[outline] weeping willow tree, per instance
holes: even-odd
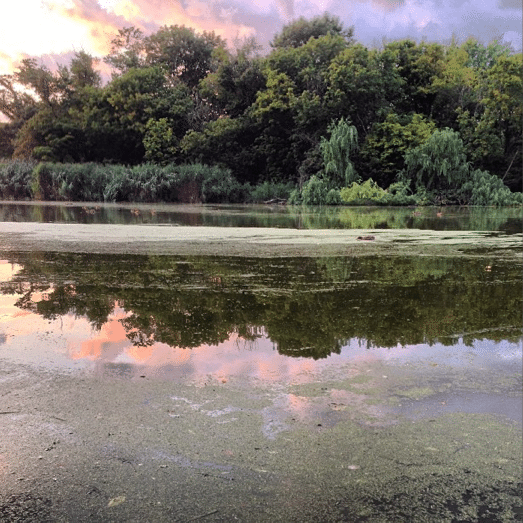
[[[459,193],[463,185],[470,179],[471,171],[459,133],[449,129],[435,131],[426,142],[411,150],[405,155],[405,168],[398,177],[399,181],[409,184],[417,192],[424,191],[442,196],[451,197],[455,194]]]
[[[426,194],[431,202],[436,203],[503,206],[508,205],[521,205],[523,201],[523,193],[512,193],[500,178],[485,171],[477,170],[472,170],[465,153],[463,143],[458,132],[449,129],[445,129],[434,132],[426,142],[408,152],[405,156],[405,168],[398,176],[399,181],[410,185],[411,189],[420,194]]]
[[[358,136],[356,128],[348,123],[343,117],[336,122],[332,122],[328,129],[330,133],[329,139],[323,137],[320,144],[320,149],[323,157],[324,169],[324,175],[333,187],[338,188],[348,186],[353,182],[358,182],[360,179],[355,170],[351,158],[358,149]]]

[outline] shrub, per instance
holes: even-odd
[[[206,172],[201,188],[201,195],[203,203],[236,203],[242,201],[243,190],[242,186],[232,175],[230,170],[216,167],[209,167],[210,171]]]
[[[326,196],[326,200],[325,201],[326,205],[339,205],[342,203],[340,191],[337,189],[333,189],[329,190]]]
[[[391,184],[380,199],[379,202],[382,205],[402,206],[407,205],[420,205],[423,198],[422,195],[417,195],[407,194],[410,192],[408,185],[402,182],[397,182],[392,184]]]
[[[104,197],[103,191],[108,182],[110,169],[101,165],[93,163],[87,163],[83,164],[64,164],[62,165],[54,164],[53,168],[57,168],[54,176],[55,182],[58,186],[58,194],[62,199],[76,201],[102,201]]]
[[[309,180],[303,187],[301,193],[302,203],[305,205],[324,205],[326,202],[326,198],[328,191],[328,186],[327,182],[323,179],[315,175],[313,175]]]
[[[462,192],[462,197],[471,205],[492,205],[497,206],[520,205],[523,203],[523,193],[512,193],[509,188],[505,186],[502,180],[486,171],[478,170],[472,172],[471,178],[463,185]]]
[[[370,203],[379,203],[386,193],[385,190],[378,186],[379,185],[370,178],[363,183],[354,182],[348,187],[343,188],[340,193],[341,200],[347,203],[359,205],[362,205]]]
[[[470,177],[470,166],[466,159],[463,143],[458,132],[448,129],[435,131],[426,142],[407,152],[405,156],[405,169],[399,176],[399,181],[410,184],[412,183],[415,190],[423,188],[430,192],[434,192],[444,196],[448,194],[453,195]]]
[[[289,198],[287,203],[290,205],[299,205],[302,203],[302,199],[301,192],[299,188],[296,188],[290,192]]]

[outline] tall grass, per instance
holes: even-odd
[[[31,188],[32,176],[36,163],[31,161],[16,161],[8,160],[0,163],[0,198],[4,199],[23,200],[32,199],[32,195]]]
[[[37,164],[29,162],[9,161],[0,164],[0,198],[9,199],[32,199],[63,201],[91,201],[152,203],[156,202],[175,203],[236,203],[250,200],[250,186],[240,184],[232,175],[230,170],[201,164],[160,166],[155,164],[146,164],[130,167],[119,165],[102,165],[93,163],[75,164],[65,164],[45,162]]]

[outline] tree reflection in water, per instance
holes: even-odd
[[[127,312],[118,320],[123,325],[127,338],[136,346],[146,346],[159,342],[175,347],[188,348],[222,343],[233,335],[252,341],[263,334],[270,338],[280,354],[318,359],[340,351],[350,338],[361,339],[369,348],[437,342],[451,346],[459,337],[468,345],[476,339],[515,340],[519,338],[522,302],[519,267],[514,263],[495,263],[491,258],[395,257],[259,258],[189,257],[27,253],[8,255],[8,262],[22,266],[7,282],[0,282],[1,293],[20,295],[16,307],[37,313],[49,320],[67,314],[87,318],[94,328],[101,329],[118,306]],[[46,292],[45,299],[35,300],[35,293]]]

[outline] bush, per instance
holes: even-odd
[[[237,203],[243,200],[244,191],[242,186],[232,175],[230,170],[216,167],[211,167],[209,172],[206,173],[201,188],[201,198],[204,203]]]
[[[339,205],[342,203],[340,191],[337,189],[330,189],[326,196],[326,200],[325,201],[326,205]]]
[[[303,187],[301,193],[301,197],[303,205],[323,205],[326,203],[326,199],[328,191],[328,186],[327,182],[323,179],[315,175],[313,175],[309,180]]]
[[[371,203],[379,203],[386,194],[385,190],[378,186],[379,185],[370,178],[363,183],[354,182],[348,187],[343,188],[340,193],[341,200],[347,203],[359,205],[363,205]]]
[[[381,205],[401,206],[412,205],[422,205],[423,195],[416,195],[408,194],[409,189],[408,185],[402,182],[398,182],[391,184],[379,201]]]
[[[486,206],[490,205],[497,206],[520,205],[523,203],[523,193],[512,193],[509,188],[505,186],[502,180],[486,171],[478,170],[472,171],[471,179],[464,184],[462,190],[462,197],[471,205]]]
[[[415,148],[408,151],[405,156],[405,170],[399,174],[398,180],[410,185],[415,190],[423,189],[441,195],[442,197],[453,196],[457,190],[470,178],[470,166],[467,161],[463,143],[458,132],[448,129],[434,131],[427,141]]]
[[[102,201],[104,188],[107,186],[109,177],[109,169],[103,166],[93,163],[86,163],[84,164],[54,164],[53,169],[57,170],[53,173],[54,181],[58,188],[58,194],[61,199],[76,201]]]
[[[296,188],[290,192],[289,198],[287,203],[290,205],[299,205],[302,203],[302,199],[301,192],[299,188]]]

